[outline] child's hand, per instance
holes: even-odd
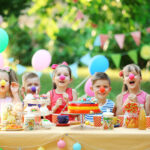
[[[134,94],[129,94],[128,98],[130,102],[137,102],[137,96]]]
[[[58,108],[61,104],[62,106],[62,99],[60,98],[58,98],[56,104],[56,105]]]
[[[11,84],[11,88],[10,86],[12,94],[14,97],[19,94],[19,84],[15,82],[12,82]]]
[[[66,103],[67,101],[68,103],[68,98],[69,98],[68,94],[65,92],[63,93],[63,97]]]

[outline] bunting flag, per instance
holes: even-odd
[[[49,74],[52,79],[52,73],[50,72]]]
[[[23,66],[19,64],[16,65],[17,69],[17,74],[20,75],[26,71],[26,67]]]
[[[124,34],[115,34],[115,39],[121,50],[122,49],[123,49],[124,44],[125,36]]]
[[[108,38],[108,35],[105,34],[101,34],[100,36],[101,46],[103,50],[104,45]]]
[[[77,71],[78,67],[78,63],[76,62],[70,65],[70,67],[73,75],[76,79],[78,76]]]
[[[42,75],[42,72],[34,72],[38,75],[39,79]]]
[[[112,54],[111,57],[116,67],[119,68],[120,67],[121,55],[119,54]]]
[[[14,62],[14,58],[10,58],[7,60],[11,63]]]
[[[90,53],[87,54],[82,57],[81,56],[80,62],[81,62],[86,65],[88,66],[91,59]]]
[[[79,20],[83,18],[84,16],[84,15],[80,10],[77,12],[76,19],[77,20]]]
[[[74,3],[77,3],[79,1],[77,0],[73,0]]]
[[[150,28],[149,26],[146,30],[149,34],[150,32]]]
[[[136,50],[132,50],[128,52],[128,55],[135,64],[137,64],[138,60],[138,58]]]
[[[139,46],[140,45],[141,33],[140,31],[134,31],[136,32],[131,32],[131,34],[137,46]]]
[[[94,42],[94,46],[100,46],[101,44],[100,40],[100,36],[97,36]]]

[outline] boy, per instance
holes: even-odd
[[[107,109],[110,109],[110,112],[112,112],[114,108],[114,102],[111,100],[107,99],[107,97],[111,90],[110,81],[110,79],[106,73],[100,72],[96,72],[92,77],[91,79],[92,83],[91,91],[92,90],[94,92],[95,98],[99,105],[100,110],[103,112],[107,112]],[[85,115],[85,120],[87,120],[91,122],[93,122],[93,116],[96,115],[102,115],[102,113],[98,114],[89,114]]]
[[[25,94],[39,94],[40,90],[40,80],[37,74],[32,72],[28,72],[30,73],[25,73],[22,77],[22,84],[21,95],[24,99],[25,98]]]

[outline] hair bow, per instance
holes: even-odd
[[[6,71],[6,72],[10,72],[10,67],[8,66],[4,66],[6,67],[0,68],[0,69]]]
[[[123,73],[122,69],[119,73],[119,76],[122,77],[123,77]]]
[[[50,67],[53,69],[56,69],[58,67],[56,66],[60,66],[58,64],[54,64]],[[68,63],[66,62],[62,62],[60,65],[64,65],[68,66]]]

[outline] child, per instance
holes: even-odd
[[[150,95],[149,95],[145,92],[140,89],[140,85],[142,78],[141,71],[139,67],[137,65],[133,64],[128,64],[130,65],[125,66],[122,71],[120,75],[123,77],[123,86],[122,93],[117,96],[116,103],[116,115],[122,115],[123,113],[123,108],[127,103],[132,102],[136,102],[140,104],[144,104],[145,106],[146,114],[149,115],[150,113]]]
[[[67,111],[67,105],[68,101],[78,100],[77,99],[77,94],[75,90],[71,88],[68,87],[69,85],[72,81],[71,70],[65,61],[64,63],[63,63],[59,65],[52,65],[53,70],[54,68],[53,77],[53,90],[52,90],[48,92],[48,97],[50,98],[50,102],[49,109],[53,111],[51,112],[58,114],[62,112],[63,111]]]
[[[1,105],[4,103],[9,103],[20,104],[21,107],[21,102],[19,96],[19,86],[16,74],[13,70],[8,67],[4,67],[6,68],[0,69],[0,112],[1,110]]]
[[[99,105],[100,110],[103,112],[107,112],[107,109],[109,109],[111,113],[112,112],[114,107],[114,102],[111,100],[107,99],[107,97],[110,91],[111,91],[110,80],[107,74],[102,72],[97,72],[92,76],[91,81],[92,81],[92,85],[91,89],[94,93],[95,97],[94,101],[97,101]],[[85,115],[85,120],[87,120],[91,122],[93,122],[93,118],[94,114],[89,114]],[[102,113],[98,114],[95,115],[102,115]],[[93,99],[92,97],[91,101]]]
[[[40,90],[40,80],[37,74],[32,72],[28,72],[30,73],[25,73],[22,77],[22,85],[21,94],[24,99],[25,97],[25,95],[28,94],[39,94]]]

